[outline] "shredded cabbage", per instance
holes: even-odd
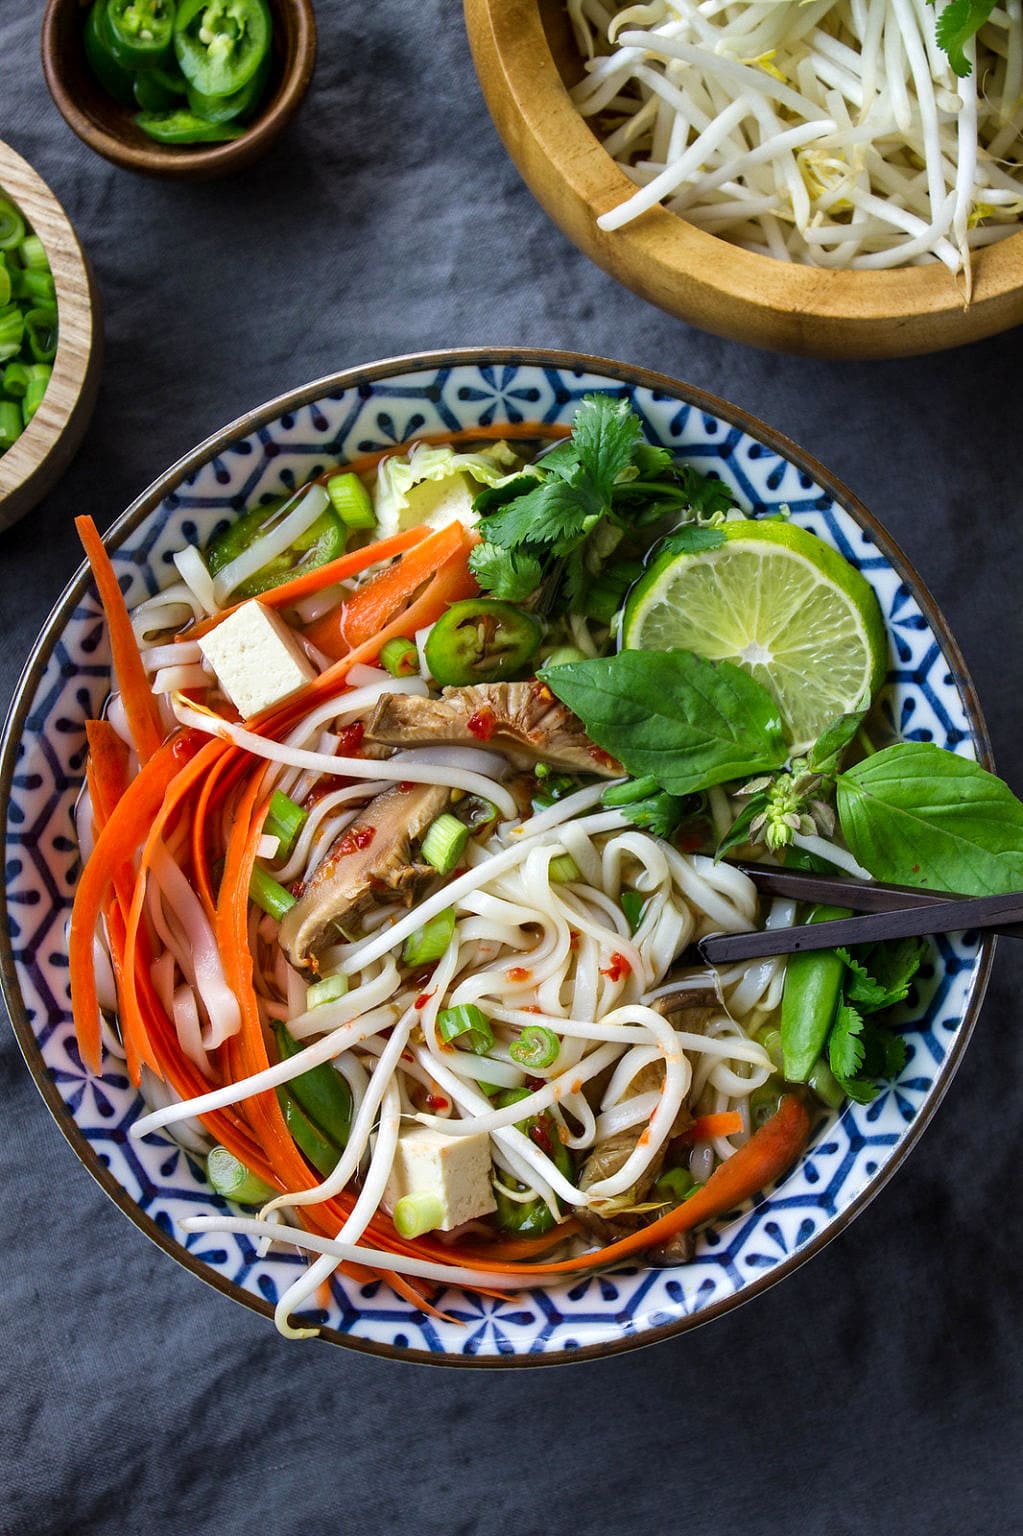
[[[381,462],[373,495],[379,536],[384,538],[421,523],[437,529],[457,520],[470,527],[478,520],[471,505],[480,487],[497,487],[529,470],[506,441],[498,441],[477,452],[461,453],[448,446],[417,444],[407,454],[390,456]]]

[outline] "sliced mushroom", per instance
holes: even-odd
[[[341,833],[312,877],[302,895],[281,921],[280,941],[294,966],[308,966],[318,951],[339,940],[341,926],[372,896],[388,890],[412,900],[418,885],[435,872],[427,865],[411,862],[410,845],[446,807],[451,792],[443,786],[413,785],[389,789],[374,798],[363,815]]]
[[[490,746],[519,766],[531,766],[540,760],[562,770],[613,778],[624,774],[621,765],[588,738],[579,719],[540,682],[534,681],[486,684],[445,689],[439,699],[394,694],[381,697],[367,728],[366,739],[399,747],[418,744]]]

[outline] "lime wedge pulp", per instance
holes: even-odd
[[[738,520],[722,524],[723,543],[691,554],[664,553],[652,565],[630,593],[623,618],[622,643],[625,648],[654,650],[685,649],[711,660],[727,660],[744,668],[772,694],[780,709],[793,755],[806,751],[835,716],[865,707],[884,679],[887,666],[887,636],[877,599],[867,580],[838,553],[808,531],[786,521]]]

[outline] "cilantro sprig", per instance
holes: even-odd
[[[483,539],[470,556],[470,566],[482,589],[505,601],[527,601],[549,615],[569,612],[609,623],[642,570],[641,559],[659,522],[687,517],[702,520],[721,517],[735,504],[730,490],[686,465],[676,466],[669,451],[644,441],[642,424],[626,398],[596,393],[584,399],[573,421],[572,435],[544,455],[531,473],[481,493],[475,500]]]
[[[995,7],[995,0],[948,0],[936,18],[936,38],[939,45],[946,53],[954,73],[959,77],[968,77],[972,72],[972,64],[966,53],[966,47],[988,20]],[[937,0],[928,0],[929,5],[936,5]]]

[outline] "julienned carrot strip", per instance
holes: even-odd
[[[481,1272],[520,1273],[523,1277],[566,1274],[603,1267],[668,1242],[678,1234],[728,1212],[781,1176],[793,1163],[807,1141],[811,1120],[804,1104],[793,1095],[785,1095],[776,1114],[712,1174],[704,1186],[684,1202],[645,1227],[595,1251],[556,1262],[511,1264],[496,1263],[474,1253],[471,1258],[451,1248],[447,1253],[452,1263],[468,1263]]]
[[[112,811],[82,872],[75,897],[69,933],[69,971],[76,1032],[83,1061],[92,1073],[100,1074],[100,1021],[93,962],[92,945],[106,892],[118,871],[143,842],[171,781],[181,769],[183,751],[189,750],[177,736],[147,761]]]
[[[275,608],[289,606],[329,586],[345,580],[374,564],[390,560],[424,540],[430,532],[426,527],[418,525],[390,537],[359,548],[319,567],[301,573],[287,582],[261,595],[260,602]],[[175,637],[182,642],[190,642],[208,633],[243,604],[237,603],[195,624]]]
[[[165,733],[161,722],[158,704],[152,693],[117,577],[101,537],[91,517],[83,516],[75,519],[75,525],[88,560],[106,618],[110,640],[114,675],[123,700],[132,738],[142,762],[148,761],[159,750]]]
[[[148,978],[148,955],[142,923],[149,870],[154,853],[163,838],[165,828],[193,786],[203,778],[223,755],[231,753],[233,749],[221,740],[209,740],[180,768],[167,785],[160,803],[154,810],[140,841],[141,852],[129,904],[125,912],[124,969],[123,990],[120,996],[122,1021],[134,1032],[144,1059],[143,1043],[148,1037],[147,1021],[150,1013],[139,1004],[139,984],[142,977]],[[134,855],[139,844],[129,851]]]
[[[432,534],[357,590],[341,604],[337,613],[330,613],[307,630],[308,639],[329,655],[338,658],[374,637],[410,603],[418,590],[444,563],[467,545],[467,534],[460,523],[452,523]]]
[[[100,831],[128,786],[128,749],[108,720],[87,720],[86,727],[88,750],[87,773],[94,816]]]
[[[689,1141],[706,1141],[718,1137],[727,1137],[743,1131],[743,1117],[738,1111],[731,1111],[707,1114],[697,1117],[678,1139]]]
[[[410,606],[359,646],[350,651],[311,682],[306,689],[282,706],[289,721],[307,710],[311,702],[325,698],[340,688],[353,665],[374,660],[388,639],[410,633],[436,621],[450,603],[475,595],[479,589],[467,565],[468,548],[463,544],[436,572],[429,584]],[[276,716],[260,718],[259,726],[278,725]]]

